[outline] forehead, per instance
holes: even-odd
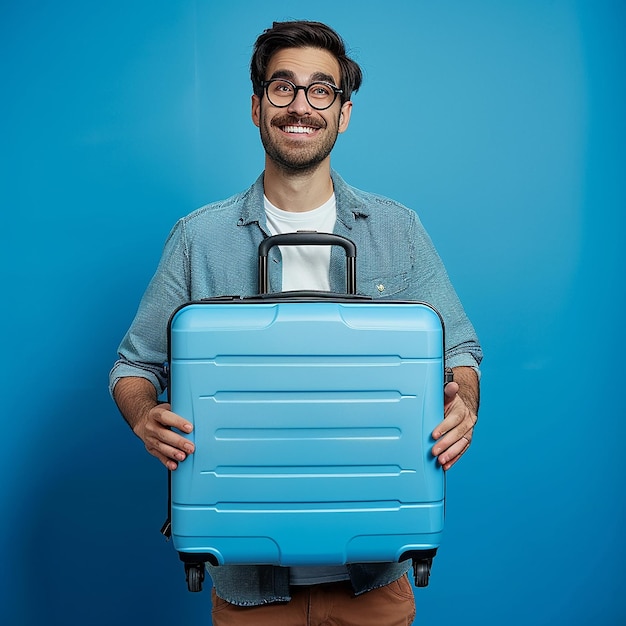
[[[272,55],[267,67],[267,78],[278,76],[287,77],[290,73],[299,83],[305,83],[311,80],[317,80],[327,77],[337,86],[340,81],[340,68],[337,59],[329,52],[323,49],[308,47],[304,48],[288,48],[279,50]]]

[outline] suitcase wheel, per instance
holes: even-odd
[[[419,561],[417,560],[414,561],[413,565],[415,584],[418,587],[424,587],[428,586],[429,582],[429,578],[431,569],[432,559]]]
[[[204,563],[185,563],[185,569],[187,585],[190,592],[201,592],[204,579]]]

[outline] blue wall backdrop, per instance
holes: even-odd
[[[418,623],[616,625],[626,623],[623,583],[626,574],[623,361],[626,177],[626,3],[622,0],[457,0],[319,1],[304,11],[285,1],[134,0],[98,2],[23,0],[0,4],[0,161],[3,408],[0,621],[10,626],[209,623],[210,593],[188,594],[177,555],[158,533],[165,514],[165,472],[126,427],[107,394],[107,373],[173,221],[200,205],[244,189],[263,168],[262,149],[249,115],[248,61],[254,37],[274,19],[299,18],[326,20],[343,34],[365,71],[365,84],[356,96],[351,128],[338,142],[333,165],[354,185],[394,197],[417,210],[436,243],[485,347],[481,421],[471,453],[449,473],[447,533],[428,588],[417,590]]]

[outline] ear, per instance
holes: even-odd
[[[352,101],[347,101],[342,105],[341,110],[339,121],[338,132],[341,133],[345,132],[347,129],[350,121],[352,109]]]
[[[255,95],[252,95],[251,104],[251,114],[253,123],[258,127],[260,126],[260,113],[261,101],[259,97]]]

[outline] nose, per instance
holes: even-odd
[[[296,95],[293,101],[288,107],[288,113],[298,116],[304,116],[312,114],[312,108],[309,103],[306,97],[305,88],[303,87],[298,87],[296,90]]]

